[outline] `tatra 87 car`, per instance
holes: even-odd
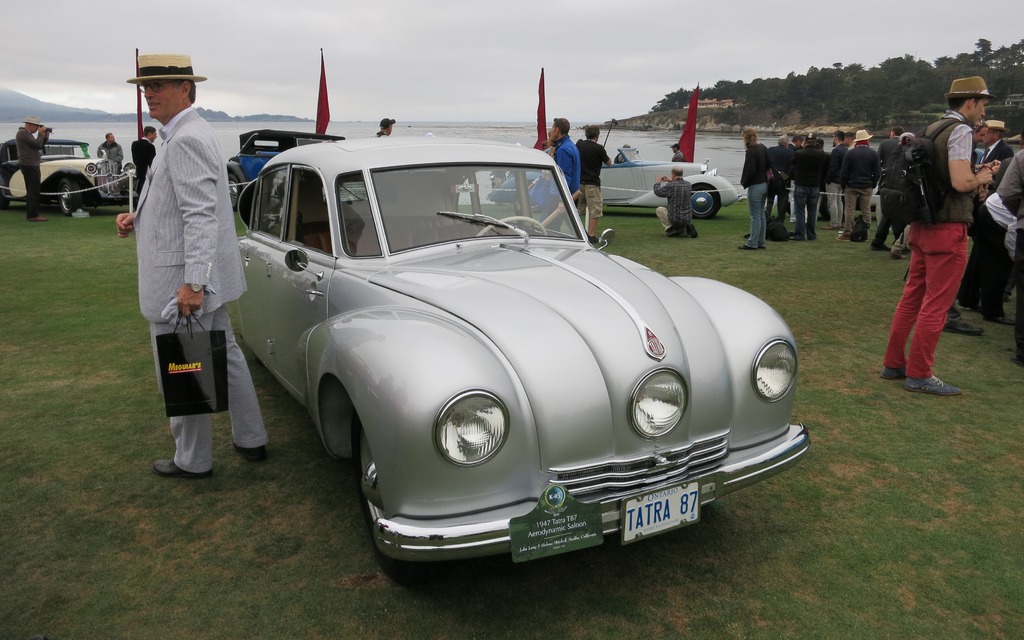
[[[240,196],[239,211],[248,228],[239,245],[249,291],[238,301],[239,333],[282,385],[307,408],[326,449],[335,456],[356,458],[363,511],[383,569],[400,580],[425,562],[507,553],[519,562],[599,543],[610,535],[627,544],[699,520],[702,505],[793,466],[810,447],[806,427],[791,421],[798,353],[789,327],[768,305],[740,290],[706,278],[665,276],[603,250],[612,234],[606,231],[598,248],[589,245],[560,173],[548,155],[529,148],[462,140],[391,138],[324,143],[289,150],[273,157]],[[488,197],[515,177],[512,197]]]

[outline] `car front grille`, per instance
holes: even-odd
[[[659,451],[633,458],[608,460],[590,465],[554,468],[550,470],[554,477],[551,484],[560,484],[566,487],[574,497],[585,503],[597,503],[629,496],[669,482],[685,480],[688,476],[705,471],[728,454],[728,432],[695,442],[683,447]]]

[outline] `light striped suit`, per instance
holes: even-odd
[[[160,316],[183,283],[205,285],[202,324],[207,330],[218,329],[227,331],[229,402],[234,442],[242,447],[256,447],[266,444],[267,437],[248,367],[233,335],[226,305],[244,292],[245,287],[230,201],[226,168],[220,145],[210,125],[193,109],[185,114],[165,140],[147,176],[134,223],[137,243],[140,308],[144,317],[151,322],[154,357],[156,363],[155,336],[175,329]],[[212,420],[210,415],[171,418],[171,429],[176,445],[175,464],[186,471],[203,472],[212,468]]]

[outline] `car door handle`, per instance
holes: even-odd
[[[321,291],[314,289],[308,289],[307,288],[306,293],[312,297],[324,297],[325,293]]]

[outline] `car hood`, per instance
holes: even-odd
[[[509,244],[501,251],[452,253],[398,265],[372,276],[370,281],[455,315],[493,343],[520,382],[536,424],[542,460],[546,468],[596,458],[627,455],[655,447],[624,428],[629,414],[629,393],[648,372],[669,366],[688,378],[689,364],[680,329],[672,317],[679,315],[680,305],[687,310],[687,325],[696,327],[693,335],[715,335],[709,342],[717,344],[717,337],[701,307],[685,291],[643,267],[618,260],[595,250]],[[645,274],[672,288],[672,312],[646,282]],[[723,396],[711,402],[723,403],[719,415],[728,415],[728,402]],[[679,443],[688,441],[687,429],[677,429]]]

